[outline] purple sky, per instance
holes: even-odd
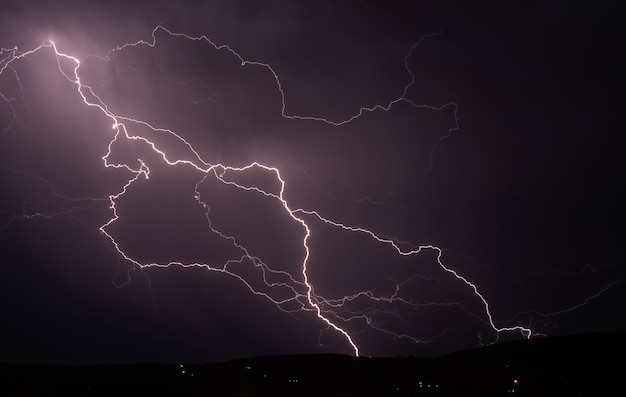
[[[261,355],[329,352],[378,356],[433,356],[527,335],[556,335],[626,328],[620,305],[624,300],[624,190],[620,74],[623,68],[617,49],[623,36],[611,7],[562,4],[506,6],[416,2],[351,1],[337,2],[238,1],[118,3],[100,7],[97,2],[27,3],[9,1],[0,11],[0,238],[0,319],[0,361],[72,363],[216,361]]]

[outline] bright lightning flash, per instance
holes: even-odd
[[[527,338],[535,334],[529,327],[520,325],[498,326],[492,315],[491,306],[476,284],[443,262],[441,248],[428,244],[407,250],[398,241],[366,228],[353,226],[332,220],[317,210],[296,207],[285,198],[287,182],[278,168],[255,162],[239,167],[205,161],[196,149],[181,133],[112,111],[94,89],[81,80],[81,60],[58,47],[53,40],[23,53],[16,48],[2,49],[0,60],[0,74],[13,73],[18,76],[13,66],[38,52],[52,51],[57,60],[58,70],[75,88],[86,108],[90,108],[109,119],[113,133],[102,159],[104,167],[127,170],[131,176],[118,191],[107,197],[111,214],[110,219],[100,226],[100,231],[110,242],[119,255],[135,267],[143,269],[176,266],[184,268],[199,267],[233,277],[242,282],[251,292],[273,302],[278,309],[288,312],[311,312],[331,330],[341,335],[357,357],[361,352],[356,337],[349,325],[352,321],[364,322],[371,329],[393,337],[407,339],[416,343],[429,342],[410,335],[387,329],[373,320],[371,311],[353,312],[343,306],[358,299],[365,299],[371,302],[396,303],[418,307],[418,303],[398,296],[403,283],[397,283],[394,293],[383,295],[367,290],[339,298],[328,299],[318,293],[309,275],[311,250],[310,239],[314,232],[312,222],[319,222],[331,228],[360,235],[395,252],[399,256],[416,256],[426,250],[436,255],[436,264],[460,283],[479,300],[482,306],[483,314],[474,314],[480,322],[486,324],[497,334],[507,331],[517,332]],[[233,246],[241,255],[222,264],[170,262],[142,262],[126,252],[110,231],[110,226],[119,220],[118,203],[132,186],[150,178],[150,169],[144,159],[138,158],[135,166],[110,160],[114,145],[123,140],[144,142],[165,165],[190,167],[202,175],[191,194],[206,216],[207,227],[215,234]],[[279,204],[285,214],[302,230],[301,249],[304,257],[298,267],[300,274],[292,274],[283,270],[276,270],[251,253],[235,236],[220,231],[211,221],[209,205],[199,189],[209,178],[251,195],[260,195]],[[455,126],[438,140],[446,138],[458,128],[456,117],[457,105],[452,102],[440,107],[418,104],[407,98],[407,92],[416,79],[406,63],[421,42],[439,34],[425,35],[411,47],[404,59],[406,71],[410,80],[399,97],[387,103],[361,109],[355,114],[341,121],[333,121],[320,117],[287,114],[285,97],[279,76],[269,64],[246,60],[227,45],[217,45],[205,36],[195,37],[171,31],[158,25],[152,32],[152,40],[127,43],[111,50],[102,60],[108,61],[112,54],[132,47],[153,48],[157,45],[157,33],[185,40],[201,42],[238,59],[242,67],[262,68],[272,75],[282,100],[281,117],[335,126],[345,125],[373,111],[387,111],[401,103],[432,111],[454,109]],[[139,128],[168,136],[184,146],[188,154],[184,159],[176,158],[154,141],[133,131]],[[233,176],[254,170],[271,175],[280,188],[277,192],[233,181]],[[261,288],[233,269],[233,265],[245,262],[252,263],[261,274],[265,285]],[[280,287],[289,291],[289,296],[279,298],[272,294],[271,287]],[[2,95],[2,99],[13,109],[14,99]],[[15,111],[12,123],[19,121]],[[73,67],[63,67],[68,63]]]

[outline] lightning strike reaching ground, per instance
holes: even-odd
[[[97,60],[106,64],[117,54],[132,50],[150,50],[159,46],[159,37],[198,43],[228,58],[234,57],[242,68],[257,68],[271,75],[280,98],[280,114],[284,119],[321,124],[334,129],[356,122],[371,112],[388,112],[402,104],[420,110],[432,112],[452,111],[453,126],[434,140],[425,173],[433,168],[435,150],[442,140],[450,137],[459,127],[457,116],[458,105],[453,101],[437,107],[418,103],[407,96],[417,80],[408,63],[425,41],[437,39],[443,32],[424,35],[410,47],[404,58],[404,66],[408,80],[397,97],[384,103],[360,108],[356,113],[339,120],[310,115],[298,115],[289,112],[289,100],[278,73],[267,63],[248,60],[227,45],[218,45],[205,36],[194,36],[173,31],[159,25],[152,30],[151,41],[140,40],[117,46],[104,55],[90,55],[82,59],[51,41],[43,43],[37,47],[23,52],[16,47],[0,50],[0,76],[11,78],[21,87],[18,65],[43,52],[51,52],[56,60],[58,72],[73,86],[83,105],[77,112],[93,111],[109,120],[112,135],[101,159],[104,167],[128,172],[130,176],[120,188],[106,197],[88,198],[72,198],[57,192],[52,184],[34,175],[29,176],[49,186],[55,197],[68,201],[80,207],[107,200],[111,216],[99,229],[119,255],[135,269],[182,268],[201,268],[238,279],[251,293],[272,302],[278,309],[288,313],[312,313],[328,329],[342,337],[355,355],[363,353],[357,336],[367,329],[398,339],[405,339],[417,343],[428,343],[446,332],[423,339],[408,332],[399,331],[375,319],[382,314],[392,318],[402,318],[399,310],[384,308],[382,304],[398,304],[413,311],[425,306],[457,306],[480,323],[487,325],[497,337],[504,332],[514,332],[528,339],[537,333],[527,324],[523,324],[515,317],[507,321],[498,321],[491,312],[493,304],[482,294],[479,285],[443,261],[443,249],[433,244],[411,245],[387,236],[379,231],[334,220],[320,210],[295,206],[287,197],[289,183],[279,168],[256,161],[240,166],[206,160],[198,149],[185,136],[185,132],[159,126],[155,123],[119,112],[98,93],[98,89],[84,82],[85,64],[88,60]],[[123,216],[118,207],[130,190],[151,178],[150,162],[139,156],[134,163],[113,160],[115,147],[136,141],[147,146],[163,165],[182,168],[199,176],[193,190],[188,192],[205,216],[206,227],[240,254],[221,263],[178,261],[145,261],[128,252],[112,228]],[[402,291],[412,278],[394,281],[394,286],[387,294],[368,289],[340,296],[326,297],[310,276],[314,251],[310,242],[322,226],[365,239],[388,250],[398,258],[431,254],[440,270],[451,277],[478,301],[483,311],[479,313],[456,302],[420,302],[410,297],[403,297]],[[249,196],[253,200],[265,200],[279,205],[286,217],[299,229],[301,258],[296,271],[281,269],[255,255],[237,235],[222,231],[211,219],[210,190],[204,186],[215,183]],[[0,97],[10,110],[12,117],[5,129],[9,130],[21,120],[16,104],[27,101],[0,92]],[[143,131],[148,131],[155,136],[168,136],[184,148],[185,156],[170,153],[167,147]],[[271,179],[278,188],[269,189],[240,179],[252,173]],[[27,219],[72,213],[73,207],[58,213],[26,213],[13,215]],[[578,308],[607,290],[615,283],[610,283],[581,303],[552,313],[560,313]],[[251,280],[240,268],[246,264],[252,267],[260,279]],[[8,228],[13,216],[0,227]],[[354,302],[369,302],[365,307]],[[546,317],[550,314],[534,313]],[[22,171],[11,169],[15,174]]]

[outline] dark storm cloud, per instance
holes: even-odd
[[[618,36],[597,14],[573,5],[554,11],[533,6],[505,7],[430,6],[375,2],[222,2],[170,3],[36,3],[9,2],[0,14],[0,47],[28,50],[52,38],[60,51],[81,58],[80,81],[91,86],[111,112],[179,132],[207,162],[241,167],[254,161],[280,169],[289,207],[315,210],[328,219],[371,230],[379,237],[391,236],[404,251],[427,243],[443,248],[443,263],[476,285],[488,302],[497,327],[529,326],[545,334],[624,328],[615,304],[625,292],[622,285],[620,162],[623,145],[615,137],[619,114],[610,82],[619,69],[609,49]],[[142,263],[206,263],[220,270],[226,260],[239,258],[242,251],[207,227],[206,207],[213,228],[231,236],[276,272],[267,273],[247,262],[228,267],[235,277],[199,268],[138,269],[122,257],[98,228],[111,218],[109,195],[119,193],[132,175],[128,170],[104,168],[102,160],[115,131],[100,110],[85,107],[73,84],[60,73],[51,48],[18,61],[0,75],[1,174],[3,189],[0,224],[4,248],[1,288],[6,302],[2,331],[12,343],[1,347],[7,360],[65,362],[158,361],[211,361],[251,355],[309,352],[352,352],[345,338],[315,317],[307,300],[302,271],[304,230],[276,199],[233,187],[188,165],[166,166],[162,157],[143,141],[120,139],[112,144],[109,161],[137,169],[143,161],[150,169],[150,179],[139,178],[115,204],[119,219],[106,228],[127,255]],[[405,257],[368,235],[332,226],[313,215],[300,214],[310,227],[308,274],[316,301],[328,318],[352,334],[363,355],[430,355],[495,341],[483,304],[471,288],[438,265],[436,250]],[[125,120],[131,134],[151,140],[171,161],[193,157],[189,147],[170,135]],[[279,194],[281,186],[273,171],[257,168],[242,172],[224,171],[223,180]],[[237,55],[206,42],[170,36],[163,28],[154,31],[157,44],[108,50],[138,40],[149,41],[156,25],[230,46],[245,59],[271,65],[242,65]],[[399,99],[414,75],[415,81],[406,92],[406,101],[371,111],[344,125],[333,126],[367,108]],[[251,293],[250,288],[278,300],[301,295],[282,309],[305,309],[285,314],[268,300]],[[397,298],[395,303],[373,300],[366,293],[338,306],[338,299],[369,290],[372,295]],[[403,64],[411,46],[424,35],[439,32],[443,34],[423,39]],[[74,64],[62,58],[60,69],[71,76]],[[289,118],[295,116],[324,118],[331,122]],[[281,93],[272,71],[277,74],[284,94],[284,115]],[[502,338],[522,337],[518,331],[501,334]]]

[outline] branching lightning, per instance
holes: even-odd
[[[82,200],[86,203],[97,201],[107,201],[112,216],[98,229],[109,241],[118,255],[133,266],[141,269],[177,266],[182,268],[197,267],[234,277],[246,286],[250,292],[272,302],[280,310],[287,312],[311,312],[328,328],[343,337],[355,355],[362,354],[356,336],[359,332],[351,324],[355,323],[392,337],[406,339],[416,343],[426,343],[438,336],[422,340],[408,333],[400,333],[376,322],[373,317],[376,312],[385,312],[381,309],[358,311],[348,308],[347,304],[362,299],[375,303],[396,303],[415,308],[426,305],[456,305],[488,326],[497,334],[513,331],[529,339],[535,332],[528,326],[518,325],[504,326],[492,316],[491,305],[475,283],[445,263],[442,258],[442,249],[432,244],[419,245],[412,249],[403,248],[407,245],[374,230],[354,226],[330,219],[318,210],[296,207],[286,199],[285,193],[288,183],[278,168],[255,162],[239,167],[206,161],[181,132],[159,127],[147,121],[114,112],[92,87],[83,82],[81,75],[83,64],[79,58],[58,47],[53,40],[21,53],[17,48],[2,49],[0,53],[0,75],[10,73],[19,82],[19,77],[14,65],[39,52],[51,51],[56,59],[59,73],[74,86],[85,107],[93,110],[110,120],[112,135],[102,159],[103,167],[121,169],[130,173],[130,177],[119,190],[104,198],[88,199],[72,199],[57,192],[49,185],[56,196],[69,200]],[[220,264],[196,262],[186,263],[180,261],[160,262],[142,262],[126,252],[110,229],[120,218],[118,204],[132,187],[151,177],[151,171],[146,161],[137,157],[137,166],[111,160],[114,145],[125,140],[140,141],[147,145],[165,165],[173,167],[189,167],[201,175],[191,195],[206,217],[206,224],[210,231],[232,245],[241,255]],[[314,223],[364,237],[391,250],[398,256],[416,256],[426,251],[435,254],[437,265],[474,295],[482,306],[482,314],[477,314],[456,303],[420,303],[401,296],[400,291],[409,280],[397,282],[393,291],[386,295],[367,290],[337,298],[327,298],[318,293],[310,277],[311,238],[314,233]],[[302,236],[301,243],[302,259],[298,266],[298,274],[276,269],[251,252],[235,235],[227,234],[214,225],[211,219],[211,207],[199,188],[210,179],[255,197],[262,196],[279,204],[288,218],[301,229]],[[280,115],[288,119],[310,121],[336,127],[350,123],[368,113],[376,111],[388,111],[399,103],[409,104],[413,107],[433,111],[454,110],[454,126],[436,140],[430,154],[429,171],[433,164],[433,154],[438,143],[458,129],[457,104],[453,102],[437,107],[415,102],[407,97],[407,92],[415,83],[415,77],[408,65],[408,61],[422,42],[437,36],[442,32],[422,36],[407,52],[404,61],[409,80],[398,97],[388,102],[371,107],[361,107],[357,113],[338,121],[310,115],[295,115],[288,112],[288,101],[278,74],[269,64],[247,60],[227,45],[218,45],[205,36],[196,37],[171,31],[160,25],[153,29],[150,41],[141,40],[121,45],[113,49],[104,57],[92,55],[107,62],[113,54],[133,47],[152,48],[158,45],[157,35],[165,34],[178,39],[203,43],[238,60],[242,67],[261,68],[272,75],[281,99]],[[137,127],[167,135],[184,145],[188,154],[186,158],[177,158],[151,139],[133,132]],[[271,175],[280,187],[277,192],[234,181],[232,177],[252,170]],[[246,262],[252,264],[263,280],[262,288],[250,281],[232,266]],[[9,107],[13,116],[6,130],[21,121],[14,104],[23,99],[6,96],[0,91],[0,97]],[[272,294],[274,287],[289,292],[287,297]],[[68,62],[73,66],[70,71],[62,66]],[[392,316],[401,316],[392,310],[385,313]],[[30,214],[24,218],[35,217],[41,214]],[[603,293],[610,285],[597,294]]]

